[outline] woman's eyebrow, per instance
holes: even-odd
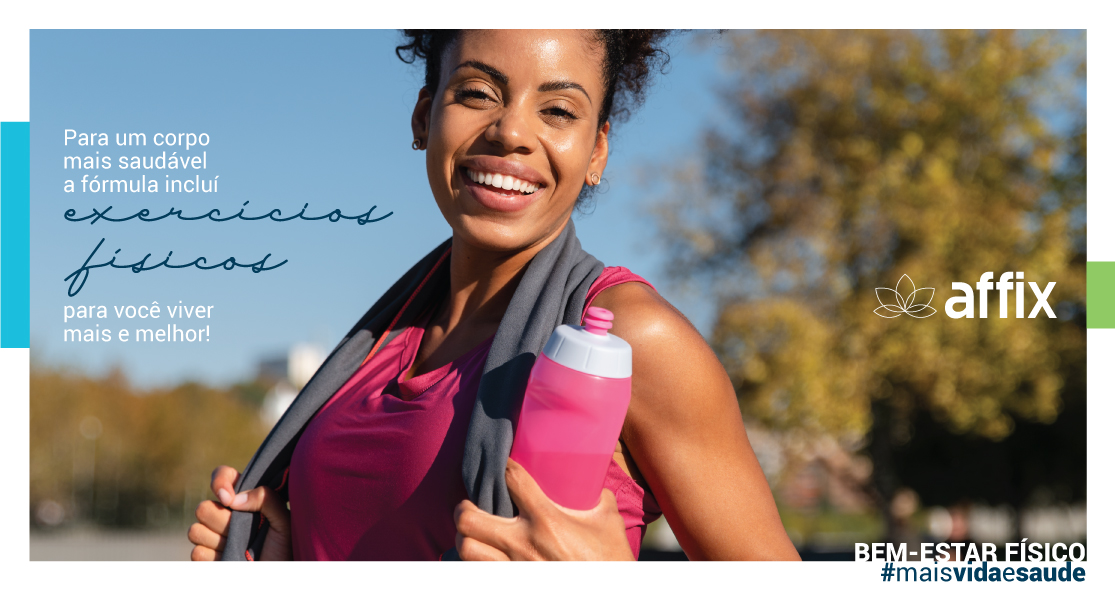
[[[482,62],[473,60],[469,60],[461,63],[453,69],[454,72],[459,69],[465,67],[471,67],[485,73],[493,78],[498,82],[502,84],[507,84],[509,80],[507,76],[495,68]]]
[[[543,84],[538,87],[538,92],[550,92],[568,89],[574,89],[583,93],[589,101],[590,105],[592,104],[592,99],[584,88],[578,83],[570,81],[551,81]]]

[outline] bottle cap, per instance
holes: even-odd
[[[583,324],[588,332],[597,335],[606,335],[611,328],[614,317],[613,313],[606,309],[598,307],[589,307],[585,315],[584,323]]]
[[[590,307],[586,312],[583,326],[561,325],[554,331],[543,350],[543,354],[558,364],[580,372],[606,378],[627,378],[631,376],[631,346],[618,336],[607,332],[612,326],[613,313],[603,308]]]

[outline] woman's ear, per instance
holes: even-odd
[[[596,140],[593,152],[590,158],[589,165],[586,175],[586,183],[592,185],[598,184],[604,175],[604,170],[607,164],[609,152],[608,136],[610,129],[610,120],[601,127],[596,136]],[[595,173],[596,181],[592,180]]]
[[[433,97],[427,88],[423,87],[420,91],[418,97],[412,116],[412,129],[415,139],[420,141],[423,146],[428,145],[428,141],[430,126],[430,120]]]

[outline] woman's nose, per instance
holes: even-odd
[[[489,125],[485,132],[485,139],[491,143],[499,145],[508,153],[517,152],[528,152],[532,150],[533,134],[525,116],[524,108],[507,108],[498,118]]]

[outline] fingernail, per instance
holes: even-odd
[[[217,493],[218,498],[223,505],[228,506],[232,500],[232,495],[228,491],[224,489],[220,489]]]
[[[237,494],[231,506],[231,507],[235,507],[244,504],[247,500],[247,493],[246,492]]]

